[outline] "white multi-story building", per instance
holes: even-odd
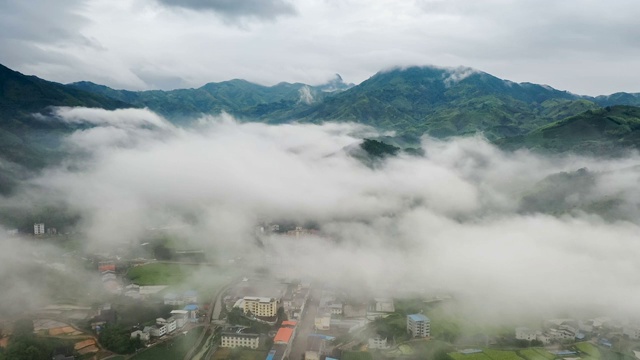
[[[166,333],[171,333],[176,330],[177,326],[177,321],[175,320],[177,319],[172,316],[167,319],[161,318],[157,318],[156,320],[156,324],[160,326],[166,325]]]
[[[387,342],[387,338],[383,338],[379,336],[376,336],[376,337],[368,339],[368,345],[369,349],[389,349],[390,347]]]
[[[156,324],[156,325],[150,327],[150,335],[153,337],[160,337],[165,335],[166,333],[167,335],[167,327],[166,323],[165,325]]]
[[[41,235],[45,233],[45,224],[43,223],[34,223],[34,235]]]
[[[221,347],[233,348],[240,347],[244,347],[253,349],[257,349],[259,346],[259,334],[228,333],[223,333],[221,340]]]
[[[265,317],[273,317],[277,315],[277,313],[279,302],[276,298],[258,297],[244,297],[243,308],[245,314],[251,312],[254,316]]]
[[[176,327],[178,328],[182,328],[187,323],[188,319],[188,314],[189,312],[185,310],[172,310],[171,312],[172,318],[175,318],[176,322]]]
[[[411,334],[413,338],[414,337],[430,337],[430,319],[422,314],[412,314],[407,316],[407,332]]]

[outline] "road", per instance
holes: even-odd
[[[222,302],[222,298],[224,294],[229,288],[233,284],[235,283],[236,279],[235,279],[217,291],[216,296],[212,300],[210,304],[209,309],[205,318],[205,328],[200,337],[194,346],[185,356],[182,360],[188,360],[192,359],[197,356],[199,360],[202,356],[202,354],[195,353],[196,350],[201,348],[202,343],[208,330],[212,327],[211,324],[212,320],[218,320],[220,316],[222,310],[222,306],[224,306]],[[205,359],[209,359],[210,355],[208,351],[206,357],[205,355]],[[208,342],[213,337],[213,333],[207,339]]]
[[[307,348],[307,340],[309,335],[315,332],[314,325],[315,320],[318,310],[321,293],[319,290],[313,290],[312,288],[309,300],[306,305],[305,309],[297,326],[296,336],[293,341],[292,348],[288,358],[291,360],[301,360],[304,358],[304,354]]]

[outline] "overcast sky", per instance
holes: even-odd
[[[593,0],[388,0],[110,0],[0,0],[0,63],[22,72],[64,83],[86,80],[126,89],[165,89],[200,86],[208,82],[241,78],[268,85],[283,81],[319,84],[339,73],[348,82],[359,83],[382,69],[397,65],[469,66],[512,81],[541,83],[580,94],[595,95],[621,91],[640,92],[640,25],[640,3],[632,0],[597,1]]]

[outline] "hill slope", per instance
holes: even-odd
[[[50,106],[73,106],[96,107],[108,109],[122,108],[131,106],[121,101],[40,79],[34,76],[27,76],[0,65],[0,193],[6,193],[26,172],[40,168],[62,156],[58,151],[60,136],[74,129],[68,124],[45,122],[34,117],[32,113],[46,112]]]
[[[597,107],[595,102],[577,95],[544,86],[527,83],[518,84],[497,78],[489,74],[467,68],[447,69],[432,67],[411,67],[404,69],[396,69],[379,73],[357,86],[331,97],[307,110],[293,112],[287,115],[300,119],[317,122],[327,120],[353,121],[416,136],[426,133],[436,137],[444,137],[482,132],[489,138],[493,139],[525,133],[547,123]]]
[[[619,154],[629,149],[640,149],[640,108],[629,106],[613,106],[600,109],[592,110],[544,126],[525,135],[502,139],[495,143],[506,149],[527,148],[536,151],[551,153],[573,152],[591,155]]]

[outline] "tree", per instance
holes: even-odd
[[[31,319],[19,319],[21,320],[17,320],[14,324],[13,331],[13,336],[16,337],[33,336],[34,330],[33,320]]]
[[[99,339],[100,343],[106,348],[114,352],[123,354],[132,353],[138,348],[143,347],[139,338],[131,338],[129,330],[121,326],[116,326],[108,325],[100,332]]]

